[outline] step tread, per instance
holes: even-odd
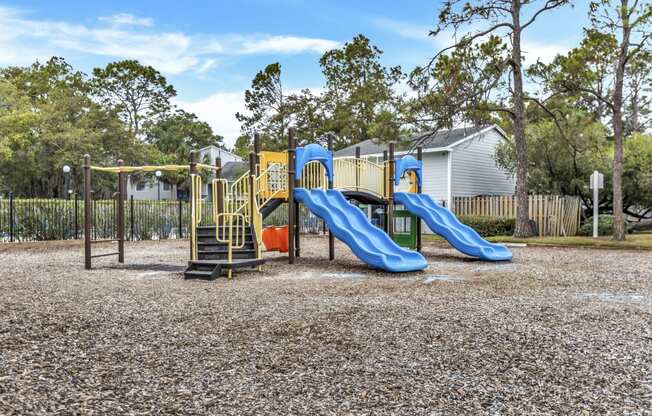
[[[226,269],[231,268],[242,266],[257,266],[265,263],[265,259],[233,259],[229,261],[225,259],[220,259],[218,260],[194,260],[190,262],[190,265],[207,266],[221,266]],[[206,271],[202,271],[203,274],[210,273],[212,272]],[[192,273],[197,270],[191,270]]]
[[[218,249],[214,250],[199,250],[199,252],[214,253],[227,253],[228,251],[228,247],[229,246],[226,245],[222,246],[218,246]],[[245,247],[247,246],[240,248],[234,248],[233,247],[232,252],[246,252],[255,251],[255,248],[251,247]]]

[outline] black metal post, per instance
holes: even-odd
[[[9,214],[10,236],[10,242],[14,242],[14,196],[13,192],[9,192]]]
[[[180,199],[178,199],[178,237],[179,239],[183,238],[182,233],[182,200]]]
[[[84,172],[84,240],[85,265],[85,269],[90,270],[91,268],[91,245],[92,217],[93,213],[92,206],[91,183],[91,162],[90,155],[86,154],[84,157],[84,162],[83,166]]]
[[[74,196],[74,238],[78,240],[78,203],[79,199],[77,193],[75,193]]]
[[[131,241],[135,241],[135,232],[134,205],[134,197],[133,193],[130,197],[130,227]]]
[[[125,233],[125,215],[124,211],[125,199],[125,174],[122,172],[118,172],[118,182],[117,211],[117,226],[118,230],[117,234],[118,244],[118,263],[124,263],[124,257],[125,249],[124,251]],[[118,160],[118,166],[123,166],[124,164],[123,160]]]

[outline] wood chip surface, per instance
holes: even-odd
[[[269,253],[263,271],[237,272],[233,281],[185,281],[181,273],[190,253],[186,241],[127,243],[126,263],[120,266],[113,257],[97,259],[91,272],[83,270],[82,247],[77,243],[0,246],[0,415],[58,414],[373,415],[486,415],[519,414],[537,415],[652,414],[652,252],[543,248],[513,248],[514,262],[498,264],[472,260],[442,245],[428,245],[424,250],[430,268],[422,272],[395,275],[370,270],[338,242],[335,262],[328,262],[326,238],[308,237],[301,239],[302,257],[291,267],[283,254]],[[114,251],[114,246],[93,246],[95,252]]]

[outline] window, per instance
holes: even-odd
[[[143,191],[145,188],[145,182],[143,181],[138,181],[136,185],[136,190],[139,191]]]
[[[163,182],[163,189],[166,191],[170,191],[171,189],[171,184],[167,182]]]

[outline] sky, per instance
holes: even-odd
[[[177,90],[176,104],[210,124],[216,133],[224,136],[227,145],[232,146],[239,133],[239,125],[234,116],[237,111],[243,111],[244,92],[257,72],[270,63],[279,62],[282,67],[282,81],[287,92],[307,88],[318,90],[324,86],[318,62],[322,52],[341,46],[361,32],[384,52],[382,60],[386,66],[399,65],[406,71],[426,62],[429,57],[453,41],[447,32],[434,39],[427,34],[435,25],[441,1],[393,0],[188,0],[184,2],[164,0],[141,0],[137,2],[123,0],[101,1],[75,0],[39,1],[30,0],[10,1],[0,0],[0,66],[26,65],[55,56],[62,56],[77,69],[90,73],[92,69],[120,59],[136,59],[159,70]],[[582,27],[588,25],[587,14],[588,0],[575,0],[575,6],[554,11],[540,17],[524,36],[525,62],[547,61],[577,45],[582,35]]]

